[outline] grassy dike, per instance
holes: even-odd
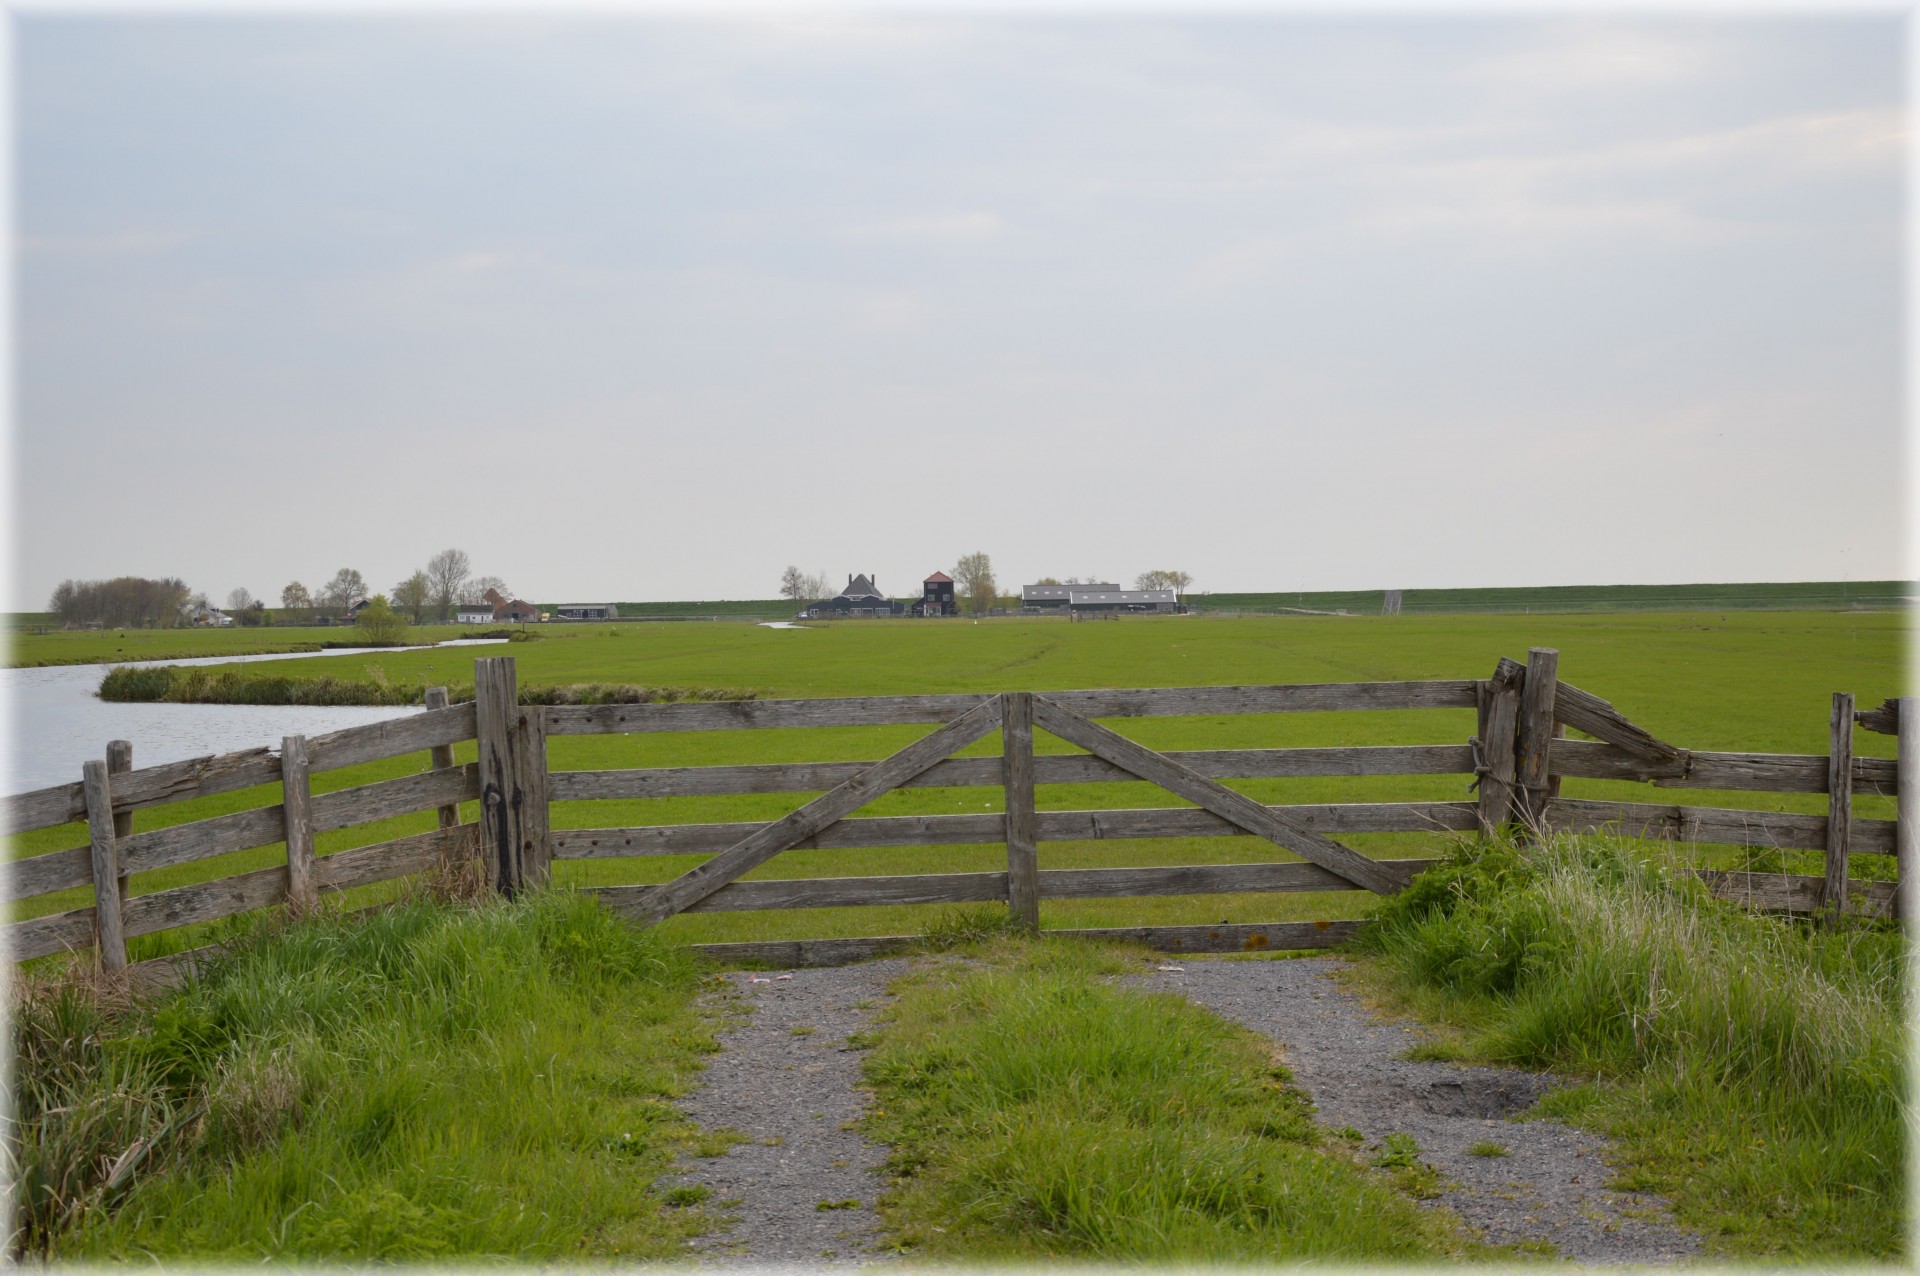
[[[901,1242],[919,1259],[1028,1263],[1050,1261],[1247,1263],[1325,1260],[1409,1262],[1511,1256],[1466,1240],[1450,1216],[1423,1209],[1385,1173],[1368,1169],[1316,1129],[1311,1106],[1260,1038],[1174,996],[1115,986],[1115,977],[1138,968],[1138,954],[1090,944],[1002,937],[968,951],[977,964],[933,967],[903,980],[864,1070],[876,1093],[867,1133],[894,1148],[888,1166],[899,1179],[881,1206]]]
[[[650,1188],[676,1151],[704,1140],[667,1101],[683,1090],[714,1038],[691,1003],[700,978],[684,951],[617,921],[584,898],[561,892],[475,909],[420,897],[372,915],[261,923],[230,935],[233,946],[216,967],[178,993],[136,1004],[74,981],[16,986],[12,1018],[16,1122],[8,1131],[18,1210],[11,1254],[92,1262],[147,1258],[562,1262],[672,1258],[705,1215],[666,1205]]]
[[[1381,902],[1378,922],[1357,941],[1375,957],[1358,967],[1364,984],[1388,1003],[1450,1029],[1450,1043],[1436,1054],[1570,1073],[1590,1080],[1549,1097],[1540,1110],[1609,1135],[1618,1145],[1620,1185],[1659,1193],[1674,1201],[1677,1220],[1702,1232],[1720,1257],[1800,1261],[1895,1260],[1908,1255],[1909,1006],[1902,979],[1908,947],[1890,927],[1850,924],[1837,930],[1748,913],[1716,900],[1643,846],[1563,837],[1538,848],[1462,846],[1400,896]]]

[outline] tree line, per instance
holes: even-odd
[[[466,552],[452,547],[437,554],[382,596],[373,594],[360,570],[342,567],[328,582],[313,589],[296,579],[282,588],[278,612],[270,614],[264,601],[242,586],[227,594],[226,613],[241,625],[278,623],[299,625],[342,616],[360,600],[378,598],[417,624],[433,619],[446,624],[457,605],[481,603],[490,589],[505,599],[513,596],[505,581],[494,575],[474,575]],[[65,580],[54,590],[47,608],[64,625],[121,628],[169,628],[192,623],[197,612],[209,605],[206,594],[195,592],[177,576],[154,580],[128,576],[106,581]]]

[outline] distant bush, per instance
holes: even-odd
[[[100,699],[117,702],[150,703],[405,707],[423,704],[424,692],[421,686],[389,682],[381,666],[368,666],[364,681],[325,677],[305,679],[233,669],[169,666],[121,666],[108,671],[99,688]],[[589,705],[735,701],[759,699],[758,691],[707,687],[657,687],[597,683],[591,684],[520,688],[520,703],[544,705]],[[471,684],[449,686],[450,703],[470,702],[475,698]]]

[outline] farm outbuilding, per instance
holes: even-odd
[[[1076,591],[1092,591],[1117,592],[1122,588],[1116,583],[1089,583],[1083,584],[1035,584],[1022,586],[1022,612],[1036,612],[1041,613],[1066,610],[1070,604],[1071,595]]]
[[[617,608],[615,604],[569,604],[556,607],[554,616],[560,620],[611,620],[617,618]]]

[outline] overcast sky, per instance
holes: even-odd
[[[1903,331],[1904,33],[1900,14],[1334,17],[1282,11],[1210,18],[1093,13],[699,20],[681,16],[14,16],[14,608],[39,609],[60,579],[177,574],[219,602],[237,585],[266,598],[353,566],[384,590],[448,545],[539,602],[774,596],[787,563],[905,595],[966,552],[987,551],[1005,589],[1049,573],[1129,581],[1146,568],[1183,568],[1201,591],[1901,577],[1906,572]]]

